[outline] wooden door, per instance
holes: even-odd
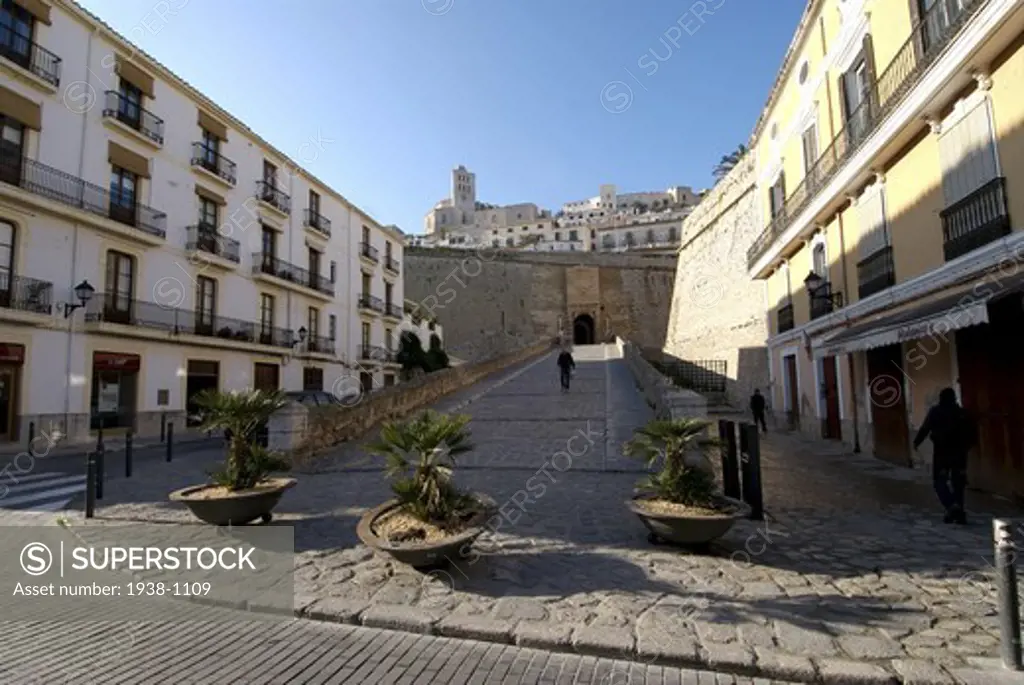
[[[788,398],[787,420],[791,429],[795,430],[799,428],[799,391],[797,383],[797,377],[796,356],[788,356],[783,359],[787,383],[786,391]]]
[[[869,398],[872,416],[875,457],[904,466],[910,464],[910,439],[907,417],[901,345],[891,345],[886,347],[869,350],[867,354],[868,368]]]
[[[823,380],[826,414],[824,425],[823,437],[827,439],[840,440],[842,435],[841,429],[840,406],[840,400],[838,386],[837,361],[833,355],[822,359],[823,375]]]

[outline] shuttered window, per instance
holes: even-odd
[[[863,195],[857,202],[857,212],[860,231],[858,244],[859,260],[862,261],[890,244],[885,216],[884,190],[880,189],[874,191],[870,190]]]
[[[972,103],[961,103],[943,124],[939,140],[940,154],[943,172],[943,193],[947,207],[963,199],[997,177],[996,151],[987,97]]]

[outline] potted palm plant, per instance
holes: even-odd
[[[386,457],[386,469],[395,498],[367,512],[358,523],[357,534],[364,544],[414,568],[434,566],[456,557],[466,557],[473,542],[484,530],[484,524],[497,508],[494,501],[485,495],[461,491],[452,481],[456,456],[472,449],[467,428],[470,417],[463,415],[448,415],[428,410],[405,423],[388,422],[383,426],[378,440],[368,446],[369,452]]]
[[[663,540],[683,545],[705,545],[727,533],[737,519],[749,516],[751,510],[745,503],[722,495],[717,488],[715,473],[705,450],[716,442],[706,437],[709,421],[691,418],[656,419],[636,431],[633,439],[624,445],[625,454],[643,459],[656,471],[639,485],[637,494],[626,503],[629,509],[638,516],[650,532],[649,541],[657,543]]]
[[[271,477],[272,473],[289,470],[289,463],[257,443],[257,433],[270,417],[288,403],[284,393],[253,390],[241,392],[225,392],[206,390],[197,394],[193,399],[201,421],[200,431],[223,430],[227,439],[227,453],[223,468],[210,474],[212,482],[179,490],[170,494],[170,500],[184,503],[198,519],[216,525],[243,525],[259,519],[266,523],[272,519],[271,513],[285,491],[296,484],[293,478]]]

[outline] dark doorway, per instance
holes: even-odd
[[[902,346],[897,344],[867,351],[869,394],[872,416],[875,457],[903,466],[910,464],[910,440],[905,401],[904,372],[902,365]]]
[[[254,363],[254,390],[275,391],[279,389],[280,385],[280,368],[278,364]],[[264,447],[268,447],[269,443],[269,421],[264,421],[256,428],[254,437],[258,444]]]
[[[784,370],[786,381],[784,389],[787,395],[787,420],[790,430],[799,430],[799,394],[797,374],[796,357],[792,355],[783,357]]]
[[[822,359],[823,386],[826,414],[823,427],[823,437],[826,439],[841,440],[840,402],[836,359],[833,355]]]
[[[141,359],[139,355],[99,352],[94,352],[93,357],[93,369],[90,399],[90,428],[94,430],[108,428],[130,428],[134,426],[138,375],[141,365]]]
[[[200,425],[199,410],[194,401],[194,397],[199,393],[208,389],[215,390],[219,389],[219,362],[213,361],[188,360],[187,365],[186,388],[186,425],[190,427]]]
[[[573,325],[573,340],[575,345],[591,345],[595,343],[595,327],[593,318],[587,314],[581,314],[575,318]]]
[[[373,374],[366,372],[360,372],[360,385],[362,393],[365,395],[372,393],[373,389]]]

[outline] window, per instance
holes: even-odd
[[[276,241],[277,235],[274,230],[264,226],[262,229],[262,249],[264,264],[266,265],[271,264],[276,254]]]
[[[996,150],[987,101],[983,98],[979,103],[971,106],[961,103],[943,126],[939,139],[939,149],[943,175],[942,185],[945,204],[948,207],[963,199],[997,177]]]
[[[367,322],[363,322],[361,325],[361,343],[364,349],[368,349],[371,344],[371,325]]]
[[[198,221],[201,226],[206,227],[215,228],[218,224],[218,214],[219,208],[216,202],[204,197],[199,197],[199,212]]]
[[[385,283],[385,299],[386,305],[390,307],[392,303],[393,299],[393,285],[390,283]]]
[[[303,390],[308,391],[323,391],[323,369],[312,367],[305,367],[303,370]]]
[[[141,126],[142,91],[138,87],[122,78],[121,77],[119,87],[119,96],[118,119],[137,129]]]
[[[260,315],[260,320],[261,336],[266,337],[270,336],[274,325],[275,298],[271,295],[265,294],[261,294]]]
[[[7,117],[0,115],[0,179],[16,185],[20,183],[21,170],[24,153],[24,126],[19,122]]]
[[[321,271],[321,253],[313,248],[308,248],[308,258],[310,277],[310,285],[315,287],[318,283]]]
[[[309,192],[309,208],[310,218],[314,221],[320,217],[320,195],[311,189]]]
[[[308,312],[307,335],[307,340],[313,340],[319,336],[319,321],[320,313],[318,309],[314,307],[309,307]]]
[[[856,58],[852,67],[840,77],[840,88],[846,123],[847,138],[851,146],[859,144],[865,137],[870,127],[871,117],[870,97],[872,85],[869,65],[866,53],[863,53]]]
[[[555,232],[554,237],[554,239],[557,243],[557,241],[561,241],[561,232]]]
[[[857,214],[859,229],[858,251],[860,260],[864,260],[880,250],[889,246],[889,241],[884,213],[883,191],[880,189],[876,191],[868,190],[857,202]]]
[[[507,238],[506,241],[506,246],[509,247],[514,247],[514,239],[512,238]]]
[[[4,0],[0,6],[0,51],[8,58],[28,69],[31,59],[31,43],[33,34],[34,20],[32,15],[22,7],[9,0]]]
[[[332,260],[331,259],[329,267],[330,277],[330,281],[332,284],[336,282],[336,273],[337,265],[336,261]]]
[[[332,314],[329,317],[328,322],[329,326],[328,331],[328,335],[329,339],[333,341],[336,340],[337,330],[337,320],[336,315]]]
[[[385,253],[386,257],[390,260],[392,256],[392,243],[389,241],[385,241]]]
[[[208,277],[198,276],[196,280],[196,293],[195,298],[196,302],[195,321],[197,332],[203,332],[199,329],[205,329],[211,334],[213,330],[216,305],[216,281]]]
[[[104,305],[107,310],[127,315],[131,310],[132,299],[134,288],[134,260],[131,256],[113,251],[107,252],[105,284],[105,300]]]
[[[781,214],[784,208],[785,198],[785,176],[783,172],[769,190],[769,204],[771,216],[773,220]]]
[[[15,231],[15,226],[8,222],[0,221],[0,291],[5,296],[9,296],[12,287],[11,276],[13,271]]]
[[[362,228],[362,242],[367,245],[370,244],[370,232],[368,227],[364,225]]]
[[[635,244],[635,240],[632,231],[626,231],[624,238],[624,245],[630,247]]]
[[[369,296],[371,292],[371,278],[369,274],[363,273],[362,276],[362,288],[362,292],[364,296]]]
[[[815,166],[818,156],[818,150],[817,129],[816,125],[813,125],[805,131],[802,136],[802,147],[805,175],[810,175]],[[809,181],[813,185],[815,178]]]
[[[387,351],[393,351],[393,333],[392,329],[388,328],[385,331],[385,346]]]
[[[826,281],[830,280],[829,279],[827,264],[825,246],[824,244],[819,244],[814,247],[812,255],[813,266],[812,267],[815,274],[816,274]]]
[[[215,134],[205,129],[202,129],[201,150],[201,159],[205,166],[215,169],[218,163],[220,140]]]
[[[670,227],[668,233],[668,240],[671,242],[676,242],[678,238],[677,235],[677,231],[676,227]]]
[[[383,377],[383,387],[392,387],[395,383],[395,378],[393,374],[385,374]]]
[[[572,229],[569,233],[569,240],[573,242],[577,241],[578,239],[578,231]]]
[[[264,159],[263,166],[263,181],[272,189],[277,187],[277,167]]]
[[[653,229],[648,229],[646,235],[646,242],[649,244],[653,244],[655,241],[655,233]]]
[[[113,165],[111,174],[110,187],[110,193],[111,211],[114,216],[120,216],[130,218],[133,222],[136,202],[137,177],[134,173]]]

